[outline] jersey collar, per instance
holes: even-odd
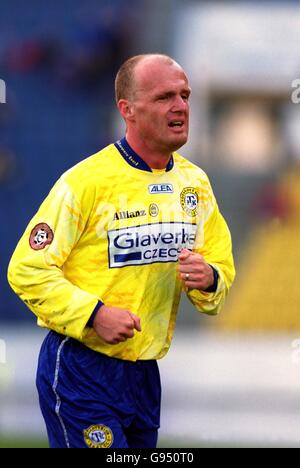
[[[128,164],[137,169],[142,170],[148,172],[153,172],[149,165],[134,151],[128,143],[125,137],[123,139],[116,142],[115,146]],[[166,168],[166,172],[169,172],[174,166],[174,159],[172,154],[170,159]]]

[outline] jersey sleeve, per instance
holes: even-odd
[[[9,264],[8,273],[8,280],[12,288],[21,299],[45,326],[60,333],[80,340],[87,323],[100,298],[95,296],[71,283],[64,275],[64,264],[80,237],[85,227],[85,220],[82,214],[80,201],[76,197],[66,180],[62,177],[53,188],[30,223],[17,246]]]
[[[196,246],[194,251],[202,255],[206,262],[215,268],[219,274],[217,291],[211,293],[194,289],[186,291],[189,299],[195,306],[199,312],[211,315],[217,315],[221,309],[235,276],[235,270],[232,252],[232,244],[230,231],[223,217],[220,212],[216,201],[212,192],[211,193],[207,219],[203,219],[204,227],[198,230],[201,234],[201,239],[196,240]]]

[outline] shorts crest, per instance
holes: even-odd
[[[86,445],[90,448],[108,448],[112,446],[113,440],[113,435],[112,431],[108,426],[102,425],[92,425],[87,429],[83,431],[84,438]]]

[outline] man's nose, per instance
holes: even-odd
[[[171,107],[172,112],[182,112],[186,111],[187,107],[187,102],[180,96],[176,96],[174,99],[173,103],[172,108]]]

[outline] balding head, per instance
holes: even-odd
[[[173,66],[177,66],[181,68],[172,58],[166,55],[162,54],[141,54],[133,57],[127,60],[120,68],[117,74],[115,82],[115,96],[117,104],[121,99],[129,100],[130,101],[134,99],[138,83],[137,82],[137,72],[144,68],[152,67],[158,63],[162,63]]]

